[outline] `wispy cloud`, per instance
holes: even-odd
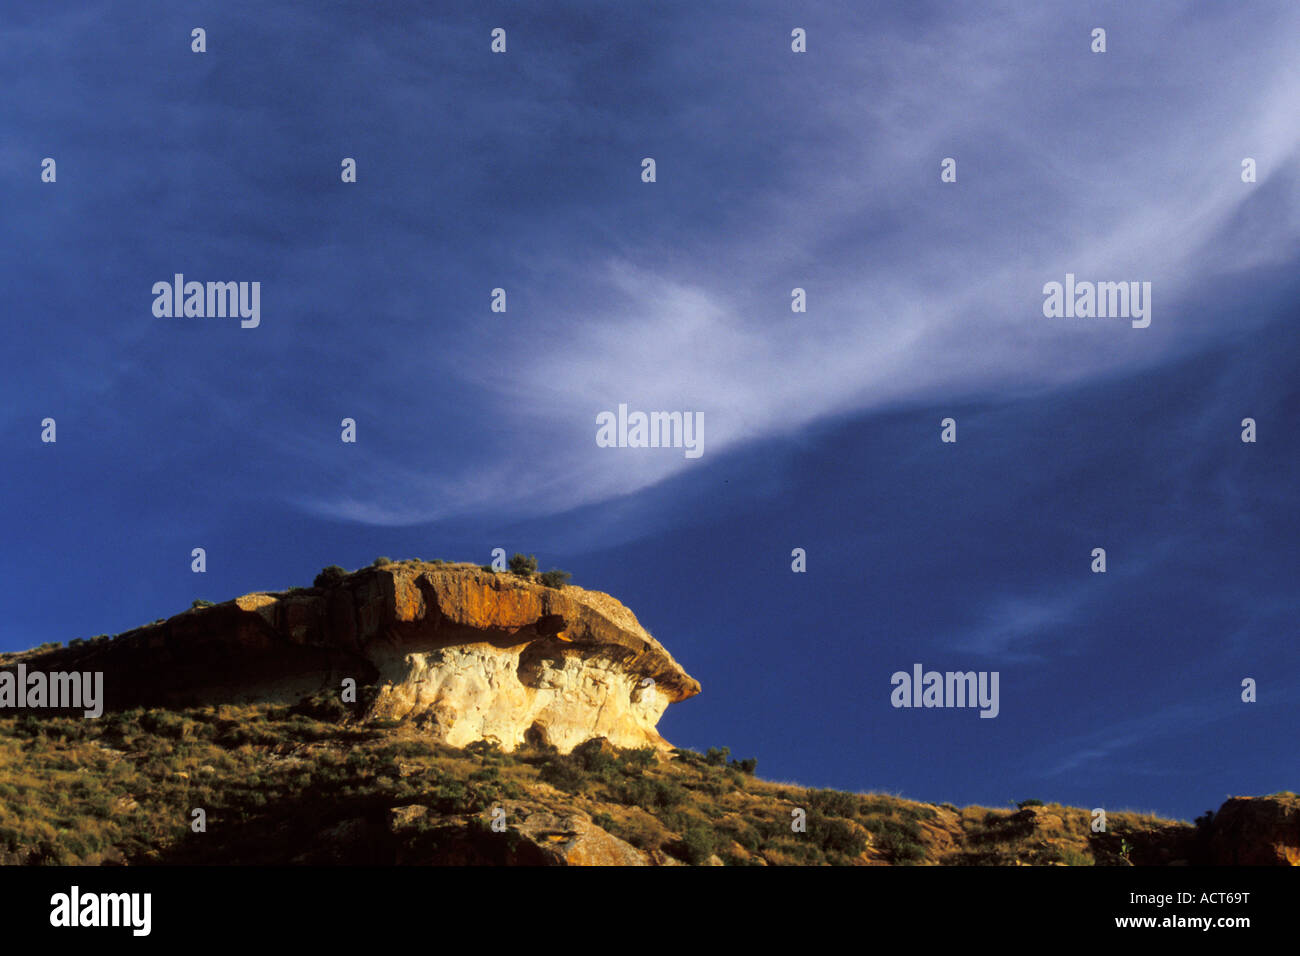
[[[97,99],[61,96],[52,117],[24,93],[0,160],[17,177],[48,149],[67,157],[60,191],[19,195],[12,216],[71,244],[92,229],[86,268],[104,269],[103,249],[117,249],[111,287],[70,288],[37,259],[22,308],[107,313],[119,318],[34,355],[17,388],[29,392],[55,381],[61,408],[93,408],[165,367],[235,422],[290,408],[296,413],[261,448],[279,496],[309,511],[362,523],[409,524],[475,511],[540,515],[635,493],[744,444],[795,431],[828,416],[906,403],[1048,389],[1166,361],[1240,329],[1197,307],[1208,282],[1295,254],[1300,230],[1300,182],[1294,174],[1300,82],[1292,50],[1300,7],[1257,2],[1186,18],[1179,3],[1136,12],[1117,2],[1092,11],[1110,25],[1111,53],[1088,53],[1090,20],[1012,4],[923,6],[895,19],[839,5],[809,18],[810,53],[788,52],[789,17],[776,5],[710,13],[685,5],[657,10],[653,37],[634,18],[587,23],[591,41],[574,46],[562,8],[522,18],[508,60],[465,52],[483,41],[464,23],[436,22],[428,16],[296,19],[232,6],[209,60],[198,61],[179,43],[168,70],[101,83],[113,57],[85,65]],[[142,307],[149,282],[182,267],[263,279],[268,315],[258,336],[212,344],[237,370],[228,381],[208,375]],[[1041,317],[1041,285],[1066,273],[1154,282],[1154,324],[1140,332],[1115,321],[1050,321]],[[622,403],[705,414],[706,457],[596,448],[594,415]],[[14,84],[46,75],[52,43],[97,46],[98,17],[31,22],[0,42]],[[343,459],[332,405],[364,422],[368,440]],[[131,205],[109,216],[83,174],[89,164]],[[361,154],[361,180],[350,193],[331,183],[340,154]],[[512,296],[508,315],[487,312],[487,291],[501,285]],[[108,55],[144,41],[130,23],[107,46]],[[171,22],[150,25],[146,41],[171,50]],[[1260,182],[1243,185],[1237,172],[1244,155],[1258,160]],[[659,159],[659,182],[638,182],[641,157]],[[939,183],[939,161],[957,159],[958,183]],[[790,312],[790,289],[807,289],[809,312]],[[240,131],[258,151],[235,148],[222,131]],[[357,89],[381,70],[386,80],[358,100]],[[367,310],[340,315],[363,287]],[[76,134],[51,145],[51,125]]]
[[[487,506],[550,512],[636,491],[698,464],[669,453],[612,452],[594,446],[595,414],[626,400],[638,407],[704,411],[708,456],[836,414],[916,400],[989,394],[1008,388],[1048,388],[1172,359],[1231,329],[1196,308],[1195,297],[1213,276],[1258,266],[1288,253],[1286,244],[1257,245],[1208,259],[1204,250],[1261,190],[1282,190],[1266,223],[1274,238],[1296,239],[1296,182],[1279,174],[1295,156],[1300,129],[1286,120],[1300,93],[1286,36],[1298,13],[1275,7],[1227,36],[1218,21],[1192,23],[1173,12],[1146,11],[1130,32],[1113,30],[1111,55],[1096,56],[1052,14],[1003,11],[999,18],[954,11],[921,40],[901,23],[829,43],[799,82],[708,64],[712,86],[688,72],[662,93],[672,119],[644,143],[645,154],[699,140],[698,154],[733,154],[736,165],[703,171],[663,162],[659,183],[640,187],[692,220],[689,204],[707,196],[683,192],[676,179],[719,187],[744,174],[734,103],[744,101],[753,130],[786,121],[789,131],[752,189],[729,190],[722,225],[682,231],[666,244],[663,221],[651,219],[643,247],[593,259],[580,238],[566,254],[526,253],[530,268],[554,276],[543,288],[563,299],[459,344],[452,352],[500,434],[496,451],[528,467],[530,486],[508,490],[440,474],[393,488],[366,510],[370,520],[407,521]],[[1155,320],[1147,331],[1112,321],[1052,322],[1041,317],[1041,285],[1065,275],[1154,281]],[[1238,176],[1245,155],[1258,159],[1261,182],[1249,187]],[[788,297],[794,285],[808,289],[809,313],[791,314]],[[958,158],[958,184],[938,183],[939,159]],[[634,231],[641,206],[627,199],[620,213]],[[1141,65],[1130,46],[1141,37]],[[1208,82],[1204,64],[1220,64]],[[336,508],[326,495],[315,506]]]
[[[1174,735],[1191,733],[1224,718],[1234,705],[1228,697],[1227,702],[1216,706],[1201,700],[1166,705],[1134,717],[1113,722],[1081,734],[1061,740],[1052,749],[1053,754],[1066,754],[1049,763],[1043,773],[1047,777],[1067,774],[1094,763],[1114,759],[1133,747],[1149,747],[1155,742]]]
[[[1062,627],[1076,623],[1087,597],[1082,587],[1064,595],[1058,593],[1029,596],[1003,596],[990,603],[981,613],[981,621],[963,630],[953,643],[955,649],[994,658],[1007,663],[1044,660],[1047,654],[1060,652]]]

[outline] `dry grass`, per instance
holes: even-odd
[[[421,803],[440,819],[461,821],[503,800],[524,799],[585,813],[600,826],[641,849],[694,863],[790,865],[1120,863],[1120,840],[1134,846],[1189,826],[1134,812],[1111,813],[1105,838],[1090,833],[1088,811],[1051,804],[1025,812],[1006,809],[938,807],[885,792],[849,793],[756,778],[723,756],[677,751],[673,757],[589,745],[568,756],[532,749],[505,754],[486,744],[463,750],[442,746],[407,725],[390,728],[261,705],[175,711],[137,710],[96,719],[19,717],[0,720],[0,863],[146,863],[385,862],[397,849],[364,843],[345,847],[334,836],[347,821],[380,821],[390,808]],[[195,835],[189,826],[195,806],[207,811],[208,832]],[[802,832],[791,827],[801,814],[806,825]]]

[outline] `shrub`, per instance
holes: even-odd
[[[733,760],[730,765],[745,774],[751,775],[755,774],[756,770],[757,762],[756,758],[747,758],[739,761]]]
[[[382,556],[374,559],[371,566],[376,568],[394,563],[390,557]]]
[[[817,790],[808,790],[807,801],[809,808],[829,816],[846,817],[852,817],[857,813],[859,806],[859,800],[856,795],[839,791],[827,789]]]
[[[810,830],[824,851],[849,856],[855,856],[864,850],[865,840],[861,833],[843,820],[822,816],[818,813],[810,821]]]
[[[336,565],[331,565],[324,568],[314,579],[313,586],[319,588],[330,588],[338,586],[347,577],[347,572],[342,568]]]
[[[697,752],[686,749],[678,748],[674,748],[671,753],[685,764],[692,766],[698,766],[702,765],[704,761],[704,757]]]
[[[195,599],[191,605],[191,609],[206,608],[215,606],[215,603],[204,599]]]
[[[712,766],[725,766],[731,751],[726,747],[718,748],[709,747],[704,756],[705,762]]]
[[[921,829],[913,822],[901,822],[890,819],[873,818],[864,821],[866,827],[874,836],[874,844],[889,855],[891,862],[898,863],[912,862],[924,858],[925,852],[921,840]]]
[[[898,815],[909,820],[929,820],[937,817],[937,812],[933,807],[916,804],[901,804],[897,809]]]
[[[674,846],[681,858],[694,865],[699,865],[707,862],[727,841],[704,824],[692,820],[684,826],[680,843]]]
[[[590,774],[601,775],[608,771],[615,769],[619,763],[616,757],[605,748],[603,740],[599,739],[591,739],[573,749],[571,759],[583,770]]]
[[[1022,810],[1028,807],[1035,806],[1044,806],[1043,800],[1035,799],[1029,799],[1022,801],[1017,804],[1018,808]]]
[[[508,568],[512,573],[523,576],[529,576],[537,571],[537,561],[535,557],[531,555],[527,556],[517,552],[508,560]]]
[[[892,835],[886,835],[878,844],[889,853],[891,861],[896,864],[904,864],[916,862],[925,859],[925,848],[920,844],[909,840],[904,837]]]
[[[644,747],[622,751],[620,755],[626,767],[638,770],[645,769],[653,763],[657,754],[653,747]]]
[[[670,809],[682,803],[687,798],[687,791],[676,782],[647,778],[637,778],[633,784],[624,788],[622,802],[639,805],[646,809],[655,808]]]
[[[479,739],[468,744],[463,748],[466,753],[473,754],[487,760],[499,761],[507,756],[501,749],[499,743],[494,740]]]
[[[541,574],[539,578],[540,582],[545,586],[550,588],[561,589],[571,578],[571,573],[557,569],[553,569]]]
[[[582,788],[586,780],[585,774],[567,760],[560,758],[548,762],[542,767],[539,775],[542,780],[558,789],[577,794]]]
[[[171,711],[152,709],[143,714],[140,720],[141,727],[148,732],[157,736],[175,739],[183,739],[192,733],[194,724],[183,717]]]

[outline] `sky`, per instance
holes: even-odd
[[[614,3],[50,3],[6,10],[0,37],[0,160],[5,308],[0,649],[123,631],[205,600],[305,584],[327,563],[357,568],[379,555],[487,562],[494,548],[526,552],[623,601],[704,688],[668,710],[659,729],[679,747],[728,746],[772,779],[966,804],[1035,799],[1191,818],[1233,796],[1299,789],[1297,422],[1300,418],[1299,6],[1292,2],[782,4]],[[1044,284],[1082,280],[1151,282],[1151,323],[1044,315]],[[620,406],[703,415],[703,449],[599,447],[595,417]],[[893,673],[925,670],[999,673],[1000,710],[892,707]],[[155,316],[153,283],[186,280],[261,282],[260,320]],[[191,548],[206,548],[207,573],[191,573]],[[340,441],[342,419],[356,420],[356,443]],[[43,419],[56,420],[57,442],[41,442]],[[342,182],[343,158],[356,159],[356,183]]]

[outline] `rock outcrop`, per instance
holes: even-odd
[[[700,686],[639,623],[631,611],[610,595],[567,585],[558,590],[510,573],[492,573],[473,566],[408,562],[360,570],[327,587],[250,594],[214,606],[195,609],[105,641],[12,658],[3,665],[10,670],[20,659],[29,669],[104,671],[106,708],[262,702],[294,704],[313,694],[338,694],[348,677],[363,691],[364,716],[409,721],[455,747],[486,739],[509,751],[530,739],[567,752],[587,739],[603,737],[619,747],[669,746],[655,728],[667,705],[699,693]]]
[[[1300,865],[1300,797],[1292,792],[1260,797],[1234,797],[1225,802],[1212,819],[1209,837],[1210,862],[1215,865]]]
[[[643,852],[594,824],[586,814],[567,808],[555,808],[518,801],[504,801],[495,808],[503,814],[500,835],[476,817],[438,818],[422,805],[401,806],[390,811],[389,828],[399,847],[410,845],[421,850],[408,858],[399,850],[396,863],[425,864],[432,859],[445,866],[449,861],[460,866],[487,863],[494,865],[625,866],[672,865],[678,861]],[[408,832],[426,826],[427,839],[403,841]]]

